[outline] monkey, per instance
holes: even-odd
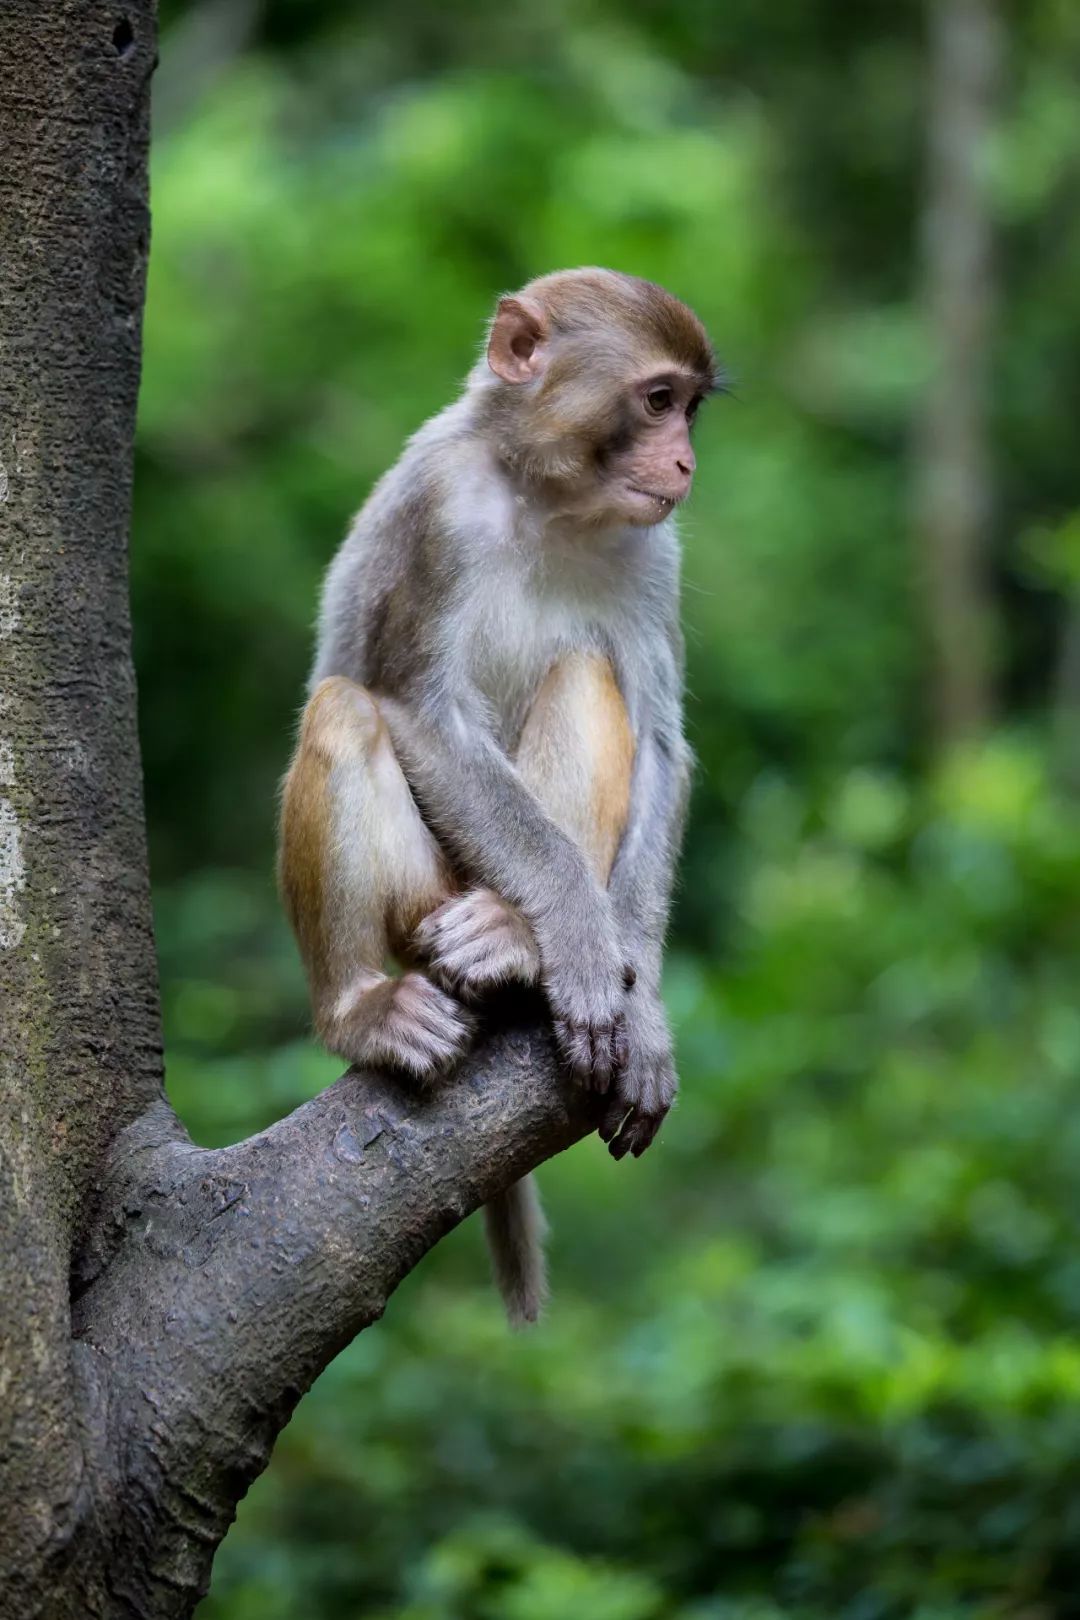
[[[603,1097],[600,1133],[616,1159],[648,1148],[676,1096],[672,1043],[660,994],[662,950],[691,774],[682,716],[684,652],[679,619],[679,548],[672,514],[689,493],[696,465],[690,434],[699,404],[721,384],[706,328],[687,306],[655,284],[612,270],[591,268],[546,274],[498,301],[482,353],[457,400],[417,431],[361,509],[325,577],[309,693],[281,797],[279,879],[305,967],[318,1037],[349,1064],[389,1065],[425,1084],[447,1073],[469,1048],[479,999],[502,984],[540,985],[548,1001],[559,1056],[578,1081]],[[497,1280],[511,1323],[535,1321],[545,1297],[542,1212],[530,1177],[487,1206],[487,1231]]]

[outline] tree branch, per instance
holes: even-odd
[[[491,1032],[452,1082],[424,1096],[383,1074],[351,1072],[274,1127],[234,1147],[210,1152],[191,1145],[164,1103],[152,1108],[118,1139],[78,1286],[73,1325],[97,1445],[84,1523],[97,1535],[105,1518],[113,1532],[102,1562],[116,1613],[164,1620],[187,1615],[208,1584],[212,1557],[240,1498],[268,1461],[273,1441],[316,1376],[356,1333],[380,1317],[394,1288],[440,1237],[506,1185],[592,1130],[597,1122],[587,1095],[559,1079],[550,1041],[536,1026],[536,1008],[518,1006],[517,1019]],[[101,1512],[120,1493],[138,1512]]]

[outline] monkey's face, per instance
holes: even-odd
[[[696,461],[690,438],[696,411],[712,383],[670,361],[629,356],[583,355],[577,347],[554,357],[533,405],[530,422],[537,481],[545,487],[552,507],[560,514],[594,528],[650,527],[663,522],[690,493]]]
[[[515,296],[501,299],[489,334],[488,366],[503,385],[506,430],[501,436],[502,455],[522,476],[543,490],[555,511],[593,526],[653,526],[663,521],[689,493],[696,462],[689,438],[699,402],[716,386],[714,361],[705,331],[692,311],[657,286],[609,271],[583,270],[543,277]]]
[[[690,493],[696,461],[690,438],[696,413],[713,380],[666,357],[599,346],[578,336],[553,345],[544,369],[531,390],[519,390],[510,460],[544,496],[551,511],[591,528],[648,527],[662,523]]]
[[[691,428],[703,394],[698,379],[673,368],[647,376],[620,400],[623,429],[613,442],[602,446],[598,457],[599,477],[598,501],[607,511],[611,521],[646,527],[663,521],[690,492],[696,461],[691,442]]]

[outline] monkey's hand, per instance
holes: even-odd
[[[648,1148],[657,1134],[675,1098],[677,1087],[670,1032],[660,995],[639,985],[627,995],[625,1015],[627,1062],[616,1078],[612,1099],[599,1130],[613,1157],[621,1160],[628,1152],[637,1158]]]
[[[536,928],[542,967],[541,976],[553,1017],[555,1037],[562,1058],[579,1082],[602,1094],[607,1093],[628,1062],[627,1028],[625,1023],[626,987],[634,972],[627,968],[614,928],[569,926],[565,918],[556,929]],[[607,914],[601,910],[598,921],[602,926]]]
[[[534,933],[518,909],[491,890],[479,887],[448,900],[421,922],[414,937],[417,950],[428,960],[431,973],[446,987],[470,999],[505,983],[535,984],[539,976],[540,960]]]

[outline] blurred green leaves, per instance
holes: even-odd
[[[920,5],[605,4],[549,8],[266,2],[252,39],[155,143],[153,241],[133,544],[134,616],[171,1094],[199,1140],[221,1143],[261,1127],[332,1080],[336,1066],[307,1042],[304,987],[272,885],[273,805],[305,679],[319,578],[352,513],[413,428],[448,399],[475,355],[496,293],[561,264],[604,262],[665,282],[701,310],[735,383],[702,414],[696,494],[684,521],[691,736],[700,762],[666,985],[684,1077],[681,1106],[641,1164],[614,1166],[594,1141],[543,1170],[554,1229],[552,1313],[533,1336],[506,1335],[471,1222],[406,1281],[383,1322],[343,1353],[303,1403],[220,1555],[205,1620],[1046,1620],[1074,1613],[1080,1581],[1080,1211],[1075,1190],[1080,1151],[1080,829],[1063,751],[1061,628],[1077,597],[1076,401],[1080,368],[1075,7],[1042,0],[1011,16],[1011,110],[993,159],[1004,291],[995,388],[1000,524],[994,567],[1002,621],[999,734],[930,768],[924,638],[909,531],[908,445],[927,370],[913,272],[923,90]]]
[[[546,1168],[542,1178],[554,1218],[556,1299],[546,1325],[526,1338],[506,1335],[471,1232],[460,1233],[404,1287],[385,1321],[342,1356],[312,1393],[222,1554],[209,1616],[237,1616],[262,1590],[263,1547],[290,1548],[274,1584],[294,1593],[281,1613],[372,1613],[407,1620],[610,1614],[692,1620],[776,1597],[779,1612],[818,1617],[907,1614],[933,1599],[944,1614],[1013,1612],[999,1605],[1073,1580],[1072,1502],[1080,1388],[1080,1279],[1074,1170],[1080,1151],[1074,1082],[1080,1060],[1080,825],[1044,777],[1036,749],[1007,738],[956,761],[920,793],[863,767],[839,777],[817,805],[774,776],[747,795],[731,949],[721,963],[675,953],[669,997],[679,1032],[684,1099],[655,1153],[630,1169],[610,1165],[594,1142]],[[212,1131],[219,1097],[245,1098],[256,1120],[299,1099],[318,1075],[287,1049],[262,1062],[201,1058],[182,1096]],[[180,994],[171,1008],[184,1047],[200,1038]],[[965,1608],[961,1596],[982,1591],[1000,1606]]]

